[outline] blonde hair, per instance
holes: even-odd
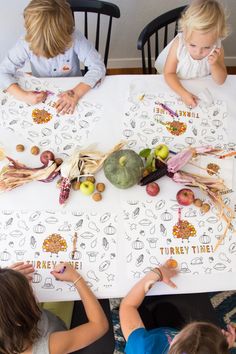
[[[217,39],[221,38],[222,39],[226,37],[229,33],[229,28],[226,22],[226,15],[225,10],[222,5],[215,0],[195,0],[189,5],[184,13],[183,13],[179,22],[179,28],[184,34],[186,39],[190,38],[193,31],[198,31],[205,32],[214,31]]]
[[[34,54],[48,58],[52,58],[60,54],[62,54],[72,45],[72,34],[74,30],[74,22],[73,17],[69,3],[65,0],[32,0],[24,11],[24,16],[26,32],[25,40],[29,42],[30,48]]]
[[[204,322],[192,322],[183,328],[177,336],[176,341],[174,339],[173,346],[172,344],[167,354],[184,354],[182,353],[191,354],[227,354],[229,353],[227,340],[221,331],[218,327],[210,323]]]

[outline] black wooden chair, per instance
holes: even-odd
[[[155,72],[153,63],[153,59],[155,60],[163,48],[176,36],[178,28],[178,20],[180,17],[181,13],[185,10],[186,6],[181,6],[165,13],[159,16],[145,26],[139,36],[137,44],[137,49],[142,51],[142,62],[143,74],[151,74]],[[155,45],[154,59],[151,48],[154,40],[154,47]],[[170,34],[170,25],[173,24],[174,28]],[[151,38],[154,34],[154,38]]]
[[[109,20],[107,29],[107,33],[102,33],[103,38],[105,39],[105,43],[104,56],[103,55],[105,66],[107,67],[108,58],[111,34],[112,22],[113,18],[120,18],[120,10],[118,6],[114,4],[108,2],[96,0],[69,0],[70,5],[74,16],[76,12],[80,13],[84,13],[84,34],[87,39],[89,39],[88,28],[89,26],[88,21],[88,17],[89,19],[88,13],[93,13],[97,14],[95,42],[95,47],[99,52],[100,38],[100,25],[101,15],[109,16]],[[93,19],[91,15],[91,22],[95,23],[94,22],[94,17]]]

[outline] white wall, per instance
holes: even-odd
[[[170,0],[166,1],[162,0],[110,0],[114,3],[119,6],[121,13],[120,19],[114,19],[113,23],[112,34],[108,67],[118,68],[133,67],[141,67],[140,53],[136,48],[138,36],[144,26],[158,15],[173,8],[184,5],[189,3],[189,0]],[[22,13],[29,0],[0,0],[0,49],[0,61],[24,30]],[[232,34],[224,42],[226,60],[226,64],[236,66],[236,48],[234,39],[236,27],[236,0],[219,0],[227,7],[229,14],[229,22],[232,28]],[[82,25],[80,18],[76,20]],[[105,19],[103,25],[105,27]]]

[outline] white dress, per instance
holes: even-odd
[[[179,44],[177,50],[177,58],[178,62],[176,71],[177,75],[180,79],[190,79],[199,78],[207,76],[211,74],[210,67],[208,60],[208,56],[200,60],[194,60],[189,53],[185,45],[182,33],[179,33],[163,50],[159,55],[156,60],[155,65],[156,70],[157,69],[158,73],[162,74],[164,70],[164,66],[171,46],[177,36],[179,40]],[[221,43],[217,43],[217,47],[221,47]]]

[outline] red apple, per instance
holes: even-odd
[[[159,193],[160,189],[158,184],[156,182],[152,182],[146,185],[146,190],[147,194],[151,196],[155,196]]]
[[[53,161],[55,160],[55,156],[54,156],[53,152],[52,152],[48,150],[47,150],[43,152],[42,152],[40,156],[40,161],[41,161],[43,165],[47,166],[49,162],[49,161]]]
[[[187,206],[193,203],[193,202],[195,198],[194,194],[192,190],[187,188],[186,188],[179,190],[176,196],[177,201],[180,205]]]

